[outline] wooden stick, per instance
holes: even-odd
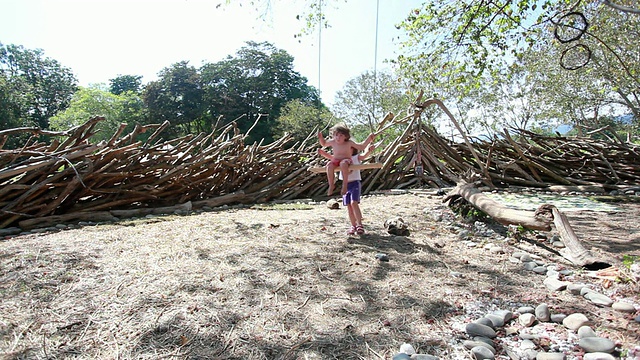
[[[348,170],[354,170],[375,169],[382,168],[382,164],[380,163],[366,163],[364,164],[350,165]],[[308,170],[314,173],[326,173],[327,170],[326,167],[310,167]],[[340,169],[341,168],[337,167],[333,170],[336,172],[340,172]]]

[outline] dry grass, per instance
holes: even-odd
[[[637,324],[627,320],[626,328],[610,310],[591,307],[583,300],[565,295],[553,295],[544,290],[542,279],[507,261],[507,255],[491,255],[481,247],[469,248],[461,243],[446,221],[437,221],[430,213],[450,214],[439,197],[423,194],[366,197],[361,204],[369,232],[361,237],[346,237],[346,210],[330,210],[322,205],[281,205],[217,211],[187,216],[170,216],[126,221],[47,234],[24,235],[0,242],[0,346],[6,359],[390,359],[402,342],[409,342],[419,351],[456,359],[458,338],[463,334],[451,324],[465,317],[466,304],[479,300],[499,307],[543,301],[566,309],[568,299],[597,315],[597,321],[621,343],[638,343]],[[387,234],[383,227],[384,219],[399,215],[410,224],[411,237],[398,237]],[[640,255],[638,242],[629,241],[627,254]],[[391,262],[376,261],[375,253],[389,253]],[[619,295],[638,290],[621,283]],[[452,271],[463,273],[463,277],[450,276]],[[622,232],[638,231],[620,226]],[[444,248],[433,245],[444,241]],[[484,238],[483,242],[500,240]]]

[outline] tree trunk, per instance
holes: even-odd
[[[496,221],[504,225],[516,225],[530,229],[547,231],[551,230],[552,223],[555,227],[566,247],[559,253],[564,258],[575,265],[593,270],[609,267],[612,262],[606,259],[597,259],[580,241],[571,227],[566,216],[553,205],[543,204],[535,212],[530,211],[510,209],[486,196],[472,184],[462,181],[445,197],[444,203],[460,196],[468,202],[491,217]]]

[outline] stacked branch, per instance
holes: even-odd
[[[286,136],[270,144],[245,144],[247,134],[240,133],[234,122],[209,134],[190,135],[167,141],[158,140],[168,123],[135,127],[130,134],[123,134],[124,124],[107,142],[90,143],[97,124],[105,119],[97,117],[78,127],[64,132],[49,132],[31,128],[23,128],[0,131],[0,145],[7,137],[20,133],[34,134],[19,150],[0,149],[0,228],[16,226],[29,228],[69,221],[110,219],[154,213],[156,208],[166,212],[235,203],[253,203],[304,198],[323,198],[327,188],[326,177],[308,171],[309,167],[322,166],[324,161],[317,157],[317,143],[292,144],[291,138]],[[489,186],[598,186],[603,189],[637,186],[640,175],[640,159],[637,146],[621,142],[612,143],[580,138],[546,137],[520,130],[513,135],[505,131],[504,137],[488,142],[466,140],[463,144],[453,143],[438,135],[435,130],[422,123],[422,113],[427,106],[435,104],[446,110],[441,102],[432,99],[415,105],[407,115],[402,117],[390,114],[381,121],[376,132],[381,133],[392,126],[403,132],[376,153],[373,160],[379,168],[363,171],[363,193],[394,188],[425,187],[452,187],[470,174],[479,174]],[[38,143],[38,135],[54,136],[49,143]]]

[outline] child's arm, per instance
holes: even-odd
[[[333,159],[332,155],[328,153],[328,152],[321,148],[319,149],[318,150],[318,154],[323,157],[329,160],[333,160]]]
[[[319,142],[322,147],[326,147],[328,146],[328,142],[325,139],[322,133],[323,132],[318,132],[318,136]]]
[[[370,144],[364,153],[358,155],[358,160],[361,161],[362,161],[371,155],[371,153],[375,150],[375,146],[374,144]]]
[[[352,142],[351,146],[355,148],[359,151],[364,151],[367,146],[368,145],[373,141],[375,137],[375,133],[371,133],[365,140],[364,142],[360,143]]]

